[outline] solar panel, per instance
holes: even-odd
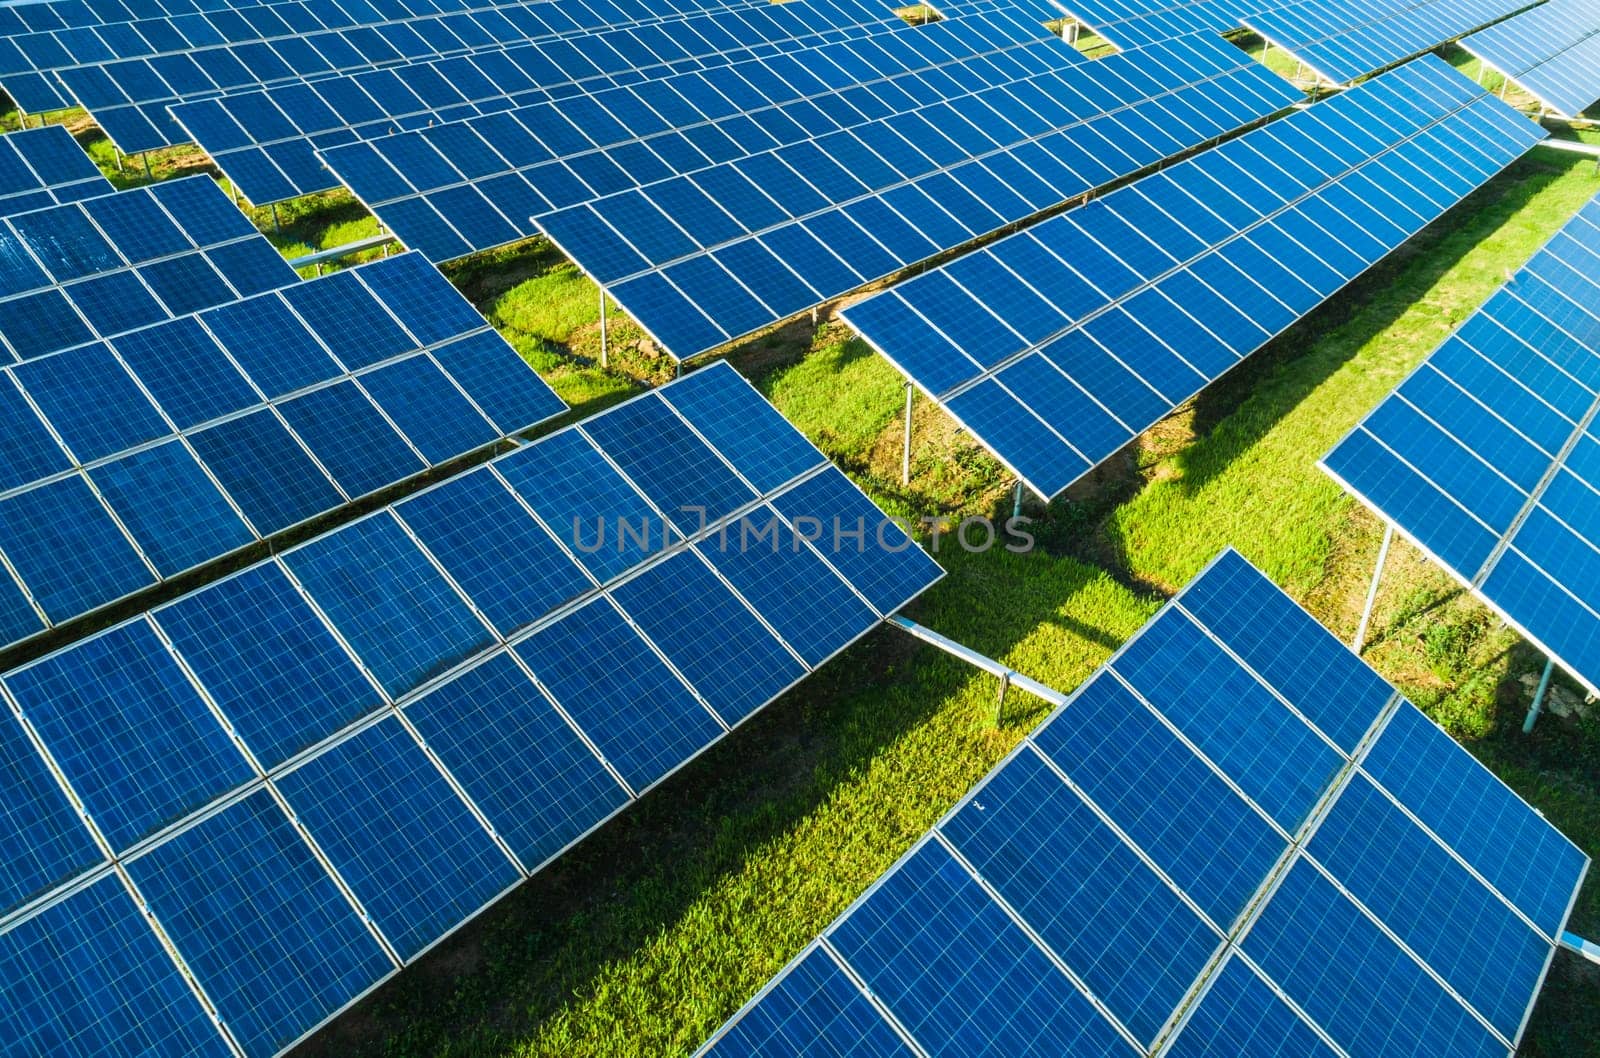
[[[1354,0],[1303,0],[1258,11],[1246,15],[1244,24],[1272,44],[1279,45],[1316,72],[1336,83],[1345,84],[1424,52],[1502,18],[1527,5],[1518,0]]]
[[[0,332],[10,337],[10,366],[0,366],[0,551],[6,559],[0,639],[16,642],[528,427],[565,410],[559,399],[432,266],[411,253],[303,283],[207,177],[196,178],[11,217],[0,230],[20,251],[10,258],[34,289],[0,301]],[[105,323],[107,279],[122,279],[154,311],[128,331]],[[153,267],[190,262],[178,307],[150,280]],[[32,329],[39,317],[25,312],[15,325],[8,309],[45,300],[60,310],[60,327]],[[251,246],[248,277],[223,284],[223,269],[236,274],[240,263],[220,254]],[[215,276],[216,295],[196,299],[200,275]]]
[[[716,365],[609,410],[0,677],[0,1009],[26,1017],[24,1047],[48,1038],[53,1053],[121,1055],[143,1025],[145,1046],[172,1039],[172,1053],[279,1054],[938,580],[941,570],[726,365]],[[666,504],[706,500],[706,486],[730,504],[701,524]],[[635,458],[635,450],[671,438],[671,462]],[[864,550],[831,534],[866,517]],[[617,532],[652,533],[649,547],[618,549]],[[203,1000],[215,1009],[222,1036],[205,1036]],[[138,972],[104,983],[110,961]],[[744,521],[760,522],[761,536],[741,537]],[[84,1019],[82,996],[95,996],[94,1017]],[[632,434],[638,423],[651,423],[651,442]],[[640,521],[599,526],[631,511]]]
[[[705,1045],[702,1058],[779,1058],[803,1055],[1175,1055],[1192,1057],[1507,1055],[1515,1049],[1587,869],[1588,858],[1231,549],[1216,559]],[[1256,781],[1261,769],[1295,768],[1309,746],[1336,762],[1299,776],[1315,793],[1312,809],[1285,817]],[[1541,890],[1535,915],[1520,882],[1536,877]],[[1152,669],[1195,678],[1151,682]]]
[[[562,100],[606,108],[607,100],[628,97],[623,87],[692,70],[709,70],[763,53],[788,54],[813,44],[907,28],[883,6],[855,0],[803,0],[782,7],[782,20],[748,17],[731,8],[691,13],[665,21],[655,12],[587,35],[585,51],[626,56],[629,65],[601,64],[570,54],[569,32],[548,30],[538,40],[497,51],[426,59],[406,65],[172,104],[173,119],[208,153],[246,198],[259,205],[342,186],[317,157],[316,150],[411,130],[418,131],[457,165],[468,160],[450,148],[463,134],[446,126],[474,117],[501,133],[495,143],[527,141],[516,119],[488,117],[507,110]]]
[[[463,5],[444,13],[432,5],[391,5],[382,11],[368,4],[333,5],[292,0],[281,3],[149,17],[114,26],[57,26],[0,37],[0,82],[25,113],[43,113],[76,105],[86,107],[118,148],[131,154],[186,142],[166,110],[169,104],[275,84],[304,83],[339,73],[372,72],[441,57],[499,53],[530,40],[565,35],[582,40],[607,26],[640,21],[608,0],[531,0]],[[747,9],[759,21],[764,5],[707,0],[669,7],[655,18],[680,18],[685,11]],[[621,72],[629,60],[615,48],[604,45],[566,49],[576,62],[610,62],[610,72]],[[403,93],[411,85],[443,93],[433,99],[441,107],[452,102],[449,82],[418,75],[387,83]]]
[[[846,308],[842,317],[1041,496],[1053,497],[1432,221],[1543,137],[1542,130],[1431,56],[1245,135]]]
[[[1594,691],[1600,684],[1600,580],[1593,557],[1599,541],[1591,513],[1596,485],[1594,416],[1600,397],[1600,200],[1592,201],[1322,460],[1324,469]]]
[[[1563,116],[1576,117],[1600,101],[1600,81],[1593,73],[1600,64],[1600,4],[1592,0],[1551,0],[1462,39],[1461,46],[1501,72],[1534,95],[1545,106]]]
[[[63,126],[49,126],[0,135],[0,217],[113,193],[114,189]]]

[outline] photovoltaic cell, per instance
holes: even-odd
[[[700,1051],[702,1057],[877,1053],[884,1023],[902,1029],[924,1054],[1164,1054],[1190,1058],[1276,1058],[1280,1056],[1498,1054],[1514,1051],[1588,860],[1391,688],[1340,750],[1337,774],[1317,775],[1312,826],[1292,835],[1274,826],[1268,810],[1226,779],[1233,741],[1292,760],[1309,727],[1290,707],[1349,689],[1371,701],[1377,676],[1356,677],[1360,661],[1235,553],[1224,552],[1034,732]],[[1255,713],[1212,735],[1211,752],[1178,736],[1187,718],[1182,699],[1140,700],[1129,688],[1129,672],[1185,667],[1196,649],[1192,637],[1154,634],[1177,619],[1219,647],[1222,659],[1201,665],[1236,700],[1264,690],[1288,726]],[[1531,924],[1507,879],[1538,879],[1563,901],[1552,923]],[[1302,651],[1263,650],[1265,628]]]
[[[1556,0],[1530,9],[1464,38],[1460,43],[1468,51],[1501,71],[1558,113],[1576,117],[1600,101],[1600,89],[1591,74],[1600,58],[1600,10],[1592,0]]]

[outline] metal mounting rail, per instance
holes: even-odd
[[[382,233],[349,243],[289,260],[289,265],[296,269],[318,265],[360,252],[384,246],[397,241],[396,236],[391,233]]]
[[[1000,678],[1003,686],[1017,687],[1054,705],[1064,704],[1070,696],[1017,672],[1002,664],[898,614],[888,618],[889,623],[950,654]]]

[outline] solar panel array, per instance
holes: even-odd
[[[1053,497],[1461,200],[1546,134],[1430,55],[849,307],[842,316],[1041,496]]]
[[[9,645],[563,412],[563,403],[434,267],[412,253],[302,283],[205,176],[64,207],[9,218],[21,251],[6,260],[52,271],[55,284],[39,294],[0,303],[0,331],[17,351],[0,370],[0,643]],[[229,251],[235,223],[245,227],[286,279],[276,290],[203,296],[213,263]],[[126,310],[169,295],[144,258],[183,246],[163,262],[184,267],[156,275],[195,303],[130,319]],[[50,297],[82,331],[45,349],[38,343],[61,330],[43,326],[33,302]],[[115,255],[118,269],[77,283],[61,271]],[[81,210],[101,226],[72,229],[58,214]],[[213,193],[221,201],[212,226],[202,206]],[[113,327],[102,317],[121,312]]]
[[[546,34],[543,40],[494,52],[462,56],[224,96],[172,106],[173,116],[252,202],[263,204],[342,186],[315,155],[317,150],[409,130],[424,129],[556,99],[578,97],[571,106],[604,105],[607,92],[676,73],[711,71],[756,54],[785,54],[811,44],[846,40],[908,27],[882,4],[864,0],[797,0],[780,5],[714,11],[658,23],[647,20],[585,35]],[[538,128],[537,112],[522,112],[523,122]],[[502,118],[486,121],[492,127],[506,124]],[[595,105],[581,97],[596,95]]]
[[[115,190],[64,127],[51,126],[0,135],[0,217],[108,194]]]
[[[208,176],[196,176],[15,215],[0,222],[0,363],[14,364],[299,282],[296,273]]]
[[[1228,551],[1196,579],[707,1044],[703,1057],[735,1058],[829,1055],[1097,1058],[1159,1054],[1189,1058],[1505,1056],[1514,1050],[1588,866],[1588,858],[1238,555]]]
[[[1323,459],[1324,469],[1429,554],[1590,689],[1600,694],[1600,532],[1595,519],[1600,491],[1600,336],[1600,199],[1585,208]]]
[[[1303,0],[1254,12],[1245,18],[1245,25],[1273,44],[1280,45],[1315,71],[1335,83],[1346,84],[1443,44],[1527,6],[1524,0],[1376,0]]]
[[[1574,118],[1600,101],[1600,3],[1595,0],[1551,0],[1461,40],[1462,47],[1514,80],[1556,113]]]
[[[627,11],[610,0],[515,0],[509,2],[438,5],[420,0],[286,0],[269,5],[225,6],[205,11],[94,26],[69,24],[54,29],[0,37],[0,83],[24,112],[43,113],[79,104],[89,110],[114,143],[129,154],[185,142],[166,109],[172,103],[276,83],[302,82],[339,73],[368,71],[446,55],[491,52],[557,33],[581,34],[608,25],[633,21]],[[680,8],[692,10],[721,5],[684,0]]]
[[[940,569],[729,367],[720,364],[619,406],[0,678],[0,905],[0,1019],[8,1028],[7,1051],[80,1055],[278,1053],[430,946],[937,580]]]

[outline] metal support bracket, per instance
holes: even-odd
[[[1524,734],[1531,734],[1542,709],[1542,704],[1552,677],[1555,663],[1553,658],[1547,658],[1547,662],[1542,674],[1532,703],[1524,721],[1522,730]]]
[[[1560,938],[1561,946],[1592,962],[1600,964],[1600,946],[1572,933],[1563,931]]]
[[[998,725],[1005,695],[1011,686],[1015,686],[1056,706],[1064,704],[1070,696],[1024,675],[996,661],[900,615],[889,616],[888,622],[913,636],[997,677],[1001,681],[994,722]]]
[[[599,318],[600,340],[600,365],[603,369],[608,368],[608,329],[607,300],[603,286],[599,286]]]
[[[1394,535],[1393,523],[1387,523],[1384,535],[1366,598],[1362,614],[1352,644],[1352,649],[1358,656],[1363,650],[1377,593]]]
[[[903,438],[902,469],[901,479],[903,487],[909,485],[911,452],[912,419],[914,390],[912,382],[907,381],[905,385],[905,404]]]

